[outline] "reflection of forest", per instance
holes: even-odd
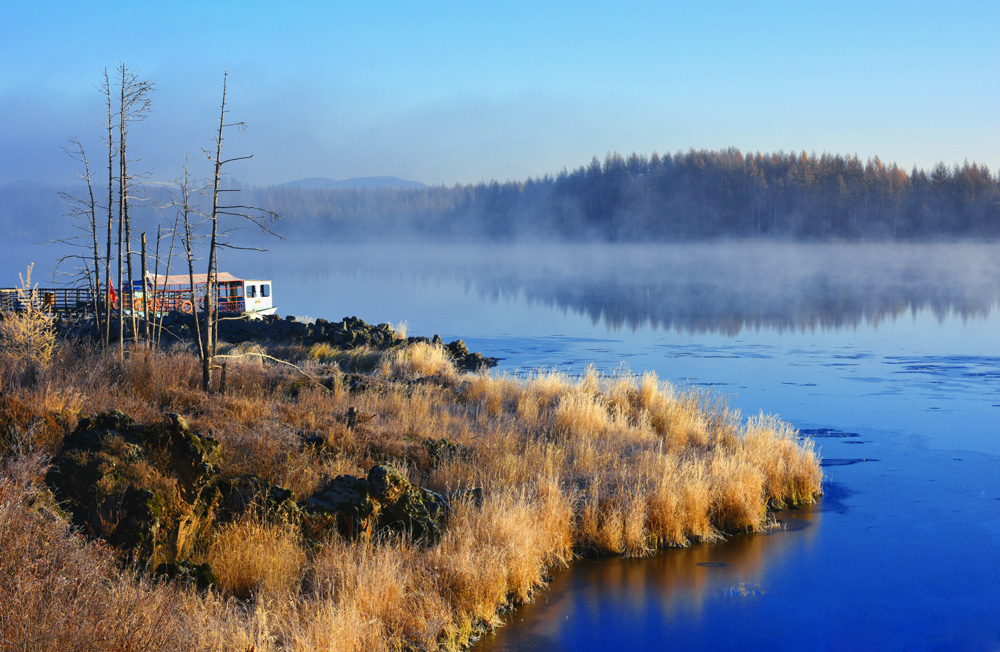
[[[736,335],[746,328],[794,331],[874,325],[925,309],[942,319],[952,314],[964,318],[987,316],[1000,300],[1000,244],[763,244],[754,242],[723,244],[633,245],[571,244],[479,245],[415,242],[404,244],[347,243],[339,245],[287,245],[287,252],[275,247],[267,256],[275,266],[272,275],[281,276],[284,269],[294,269],[320,287],[345,281],[337,275],[362,275],[375,284],[394,285],[405,279],[429,288],[448,281],[491,302],[511,297],[583,315],[612,329],[652,327],[682,332]]]
[[[641,282],[631,279],[586,279],[576,282],[536,279],[530,283],[510,277],[504,279],[489,279],[480,290],[493,295],[522,289],[529,299],[551,306],[580,312],[612,329],[635,329],[648,325],[654,328],[696,333],[710,332],[736,336],[743,329],[803,330],[850,327],[895,318],[907,312],[928,308],[941,318],[955,313],[963,317],[984,316],[996,305],[997,294],[971,296],[938,288],[910,285],[903,287],[876,285],[860,288],[833,282],[826,278],[809,279],[778,300],[765,287],[737,288],[677,277]]]
[[[712,332],[734,335],[745,329],[803,330],[875,325],[884,320],[927,309],[940,318],[953,314],[965,318],[987,315],[1000,301],[1000,262],[990,245],[923,245],[882,247],[871,245],[750,245],[549,248],[536,251],[534,260],[522,252],[506,262],[481,262],[465,276],[471,288],[490,298],[523,293],[528,300],[584,314],[612,329],[650,327],[697,333]]]

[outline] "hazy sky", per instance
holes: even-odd
[[[92,159],[100,160],[102,103],[97,89],[103,69],[124,62],[156,84],[153,113],[130,133],[129,149],[158,180],[178,176],[187,150],[195,157],[212,144],[224,68],[230,70],[230,118],[248,122],[249,130],[225,141],[230,155],[255,154],[253,160],[232,166],[232,177],[254,184],[279,183],[300,178],[393,175],[433,184],[518,179],[575,168],[611,151],[648,153],[735,146],[745,151],[805,151],[878,156],[908,168],[977,161],[1000,170],[1000,2],[989,1],[685,2],[408,1],[328,2],[49,2],[7,2],[0,27],[0,183],[22,180],[70,181],[75,167],[60,149],[73,132],[83,140]]]

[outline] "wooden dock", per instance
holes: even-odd
[[[0,288],[0,311],[22,310],[26,307],[22,297],[27,294],[35,303],[36,308],[49,312],[73,312],[87,309],[91,306],[92,294],[88,288],[35,288],[28,293],[16,288]]]

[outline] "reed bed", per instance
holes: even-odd
[[[660,548],[712,541],[731,533],[760,531],[770,526],[770,509],[811,503],[819,493],[822,479],[815,450],[788,425],[765,414],[746,418],[709,393],[678,389],[650,373],[602,375],[591,369],[578,379],[546,371],[522,379],[500,374],[459,374],[441,347],[428,344],[351,354],[315,349],[297,351],[302,372],[255,354],[231,365],[226,395],[207,394],[198,389],[200,369],[190,351],[130,350],[124,360],[82,343],[62,342],[49,361],[0,359],[0,450],[4,464],[0,484],[0,641],[16,649],[392,650],[456,649],[497,624],[502,610],[533,598],[550,570],[583,555],[647,555]],[[119,408],[141,422],[162,421],[164,412],[182,413],[194,429],[220,439],[225,477],[253,473],[306,499],[328,479],[343,473],[362,475],[376,462],[391,461],[416,484],[441,492],[483,487],[483,503],[457,502],[440,541],[425,546],[397,536],[350,542],[333,533],[317,546],[288,524],[252,511],[203,535],[194,560],[211,562],[220,584],[207,593],[128,570],[104,543],[83,540],[43,498],[44,456],[54,454],[82,416]],[[367,385],[350,390],[346,375],[367,368]],[[447,454],[433,454],[427,443],[444,439],[453,444]],[[322,438],[321,450],[302,446],[304,435]],[[350,407],[362,418],[350,428],[344,418]],[[232,353],[262,353],[247,346]]]

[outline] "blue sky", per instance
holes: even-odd
[[[575,168],[611,151],[648,153],[735,146],[745,151],[805,151],[878,156],[907,168],[976,161],[1000,170],[1000,3],[994,2],[554,2],[253,2],[40,2],[6,6],[0,32],[0,183],[23,180],[70,181],[75,167],[60,148],[74,132],[84,142],[92,159],[101,159],[101,96],[95,89],[103,70],[124,62],[157,85],[152,114],[132,130],[128,146],[156,180],[178,177],[185,155],[211,146],[224,68],[229,70],[231,118],[248,122],[249,130],[226,141],[230,155],[255,154],[253,160],[232,166],[232,177],[254,184],[279,183],[300,178],[393,175],[436,185],[525,178]]]

